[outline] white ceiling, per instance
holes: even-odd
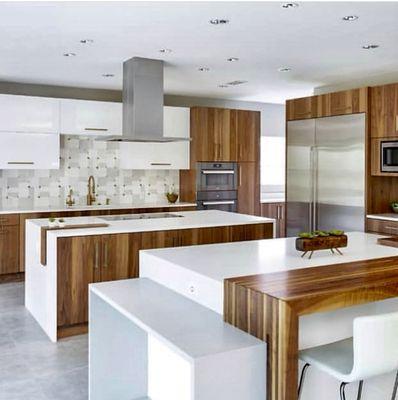
[[[377,75],[398,72],[398,2],[299,2],[299,8],[283,9],[280,2],[33,2],[2,2],[0,8],[0,80],[96,88],[122,89],[122,61],[135,56],[165,59],[165,93],[172,94],[269,102],[283,102],[286,98],[309,95],[314,87],[339,83]],[[218,88],[219,84],[234,80],[248,80],[247,84],[231,88]],[[209,24],[211,18],[227,18],[231,22],[223,27]],[[380,44],[380,48],[370,51],[363,50],[360,46],[370,43]],[[359,15],[359,21],[343,22],[341,17],[352,14]],[[292,72],[282,73],[277,71],[280,66],[291,66]],[[86,38],[95,40],[91,45],[81,45],[80,40]],[[158,53],[162,47],[174,50],[170,55]],[[77,57],[63,57],[64,52],[75,52]],[[240,57],[238,62],[226,62],[227,57]],[[210,67],[210,72],[198,72],[200,66]],[[113,78],[102,78],[103,73],[115,73]]]

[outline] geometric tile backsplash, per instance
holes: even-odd
[[[87,186],[88,176],[93,175],[96,182],[96,193],[98,202],[105,204],[107,197],[112,203],[121,204],[130,204],[134,202],[150,202],[165,201],[165,192],[171,188],[179,191],[179,172],[175,170],[123,170],[119,168],[119,142],[104,142],[77,136],[61,136],[61,157],[59,170],[0,170],[0,188],[1,192],[0,205],[5,208],[21,208],[55,206],[64,206],[69,189],[72,189],[76,205],[86,205]]]

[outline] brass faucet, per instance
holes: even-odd
[[[73,190],[71,189],[70,188],[69,193],[66,199],[66,205],[69,206],[73,206],[75,204],[75,200],[73,198]]]
[[[93,176],[90,176],[88,180],[88,188],[87,201],[87,205],[92,205],[94,204],[96,200],[95,191],[95,180]]]

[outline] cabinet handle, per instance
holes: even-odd
[[[6,163],[9,165],[34,165],[34,162],[30,161],[10,161]]]
[[[108,268],[108,244],[106,243],[104,243],[104,253],[103,268]]]
[[[241,187],[242,185],[242,169],[240,164],[239,167],[239,181],[238,186]]]
[[[105,132],[109,130],[106,128],[84,128],[85,131],[98,131]]]
[[[242,148],[243,148],[241,144],[239,144],[239,149],[238,154],[239,152],[238,156],[239,154],[239,159],[242,160],[243,158],[243,153]]]
[[[169,163],[155,163],[151,162],[150,165],[155,166],[170,166],[173,164]]]
[[[280,218],[280,207],[281,206],[277,205],[277,220],[281,219]]]
[[[97,269],[99,268],[99,243],[97,243],[99,242],[95,243],[95,257],[94,268]]]
[[[398,131],[398,114],[396,117],[396,131]]]

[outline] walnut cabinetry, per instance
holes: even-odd
[[[65,336],[65,330],[69,330],[74,326],[78,326],[87,322],[88,318],[88,284],[95,282],[139,277],[139,250],[201,244],[206,244],[271,238],[273,234],[273,227],[271,223],[257,224],[163,231],[71,237],[62,237],[57,240],[57,324],[60,336]]]
[[[383,220],[377,219],[367,218],[367,231],[372,232],[393,235],[398,235],[398,219],[397,221],[393,221]]]
[[[276,238],[285,237],[286,234],[285,229],[285,202],[279,202],[275,203],[261,203],[261,216],[275,219],[276,223],[275,224],[275,234]]]
[[[255,111],[201,107],[193,107],[190,114],[191,118],[191,124],[190,171],[180,171],[180,193],[182,201],[196,201],[196,172],[197,162],[210,162],[214,161],[225,162],[238,162],[240,166],[240,184],[238,188],[238,212],[259,215],[260,169],[260,112]]]
[[[398,84],[392,84],[370,88],[370,102],[371,138],[384,138],[393,137],[398,138]]]
[[[357,113],[367,112],[368,102],[368,88],[360,88],[314,96],[290,100],[286,101],[286,106],[287,120],[295,120],[333,116]]]
[[[19,219],[17,214],[11,214],[7,215],[0,215],[0,274],[15,274],[19,272],[19,255],[18,251],[19,245]]]

